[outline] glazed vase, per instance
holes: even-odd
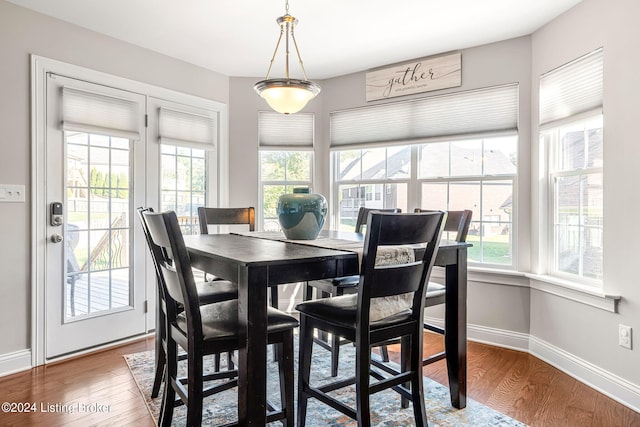
[[[293,193],[280,195],[276,208],[281,228],[287,239],[294,240],[311,240],[316,239],[323,226],[328,210],[328,206],[325,197],[319,194],[310,194],[308,188],[294,188]]]

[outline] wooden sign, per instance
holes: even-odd
[[[366,73],[366,101],[371,101],[454,87],[461,86],[461,53],[457,52],[440,56],[425,58],[402,64]]]

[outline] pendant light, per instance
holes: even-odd
[[[265,80],[259,81],[254,85],[254,89],[261,97],[265,99],[271,108],[276,111],[285,114],[292,114],[297,112],[304,108],[308,102],[316,96],[321,90],[319,85],[308,80],[294,34],[294,28],[298,21],[293,16],[289,15],[289,7],[288,0],[286,0],[285,7],[285,15],[278,18],[277,22],[281,28],[280,33],[269,67]],[[270,73],[284,34],[285,40],[285,78],[270,79]],[[292,40],[304,78],[304,80],[294,79],[290,78],[289,71],[289,38]]]

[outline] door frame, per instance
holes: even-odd
[[[194,96],[70,64],[36,55],[31,55],[31,212],[31,293],[32,297],[31,312],[31,365],[36,366],[95,350],[94,348],[49,360],[45,358],[46,326],[45,300],[46,264],[46,238],[48,214],[46,195],[46,138],[47,132],[46,113],[46,81],[48,72],[68,77],[138,93],[148,96],[188,104],[199,105],[218,112],[219,116],[217,159],[217,190],[217,201],[211,201],[225,207],[228,203],[228,106],[220,102]],[[147,295],[155,294],[155,279],[149,255],[145,250],[145,287]],[[148,310],[146,314],[146,331],[150,330],[155,323],[154,310]],[[146,193],[144,198],[147,205],[159,196]],[[136,227],[135,233],[142,233],[140,227]],[[144,182],[145,191],[150,187]],[[111,343],[104,346],[115,345]]]

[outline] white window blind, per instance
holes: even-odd
[[[213,115],[197,114],[161,107],[159,110],[159,127],[158,131],[159,139],[161,144],[177,145],[206,150],[214,150],[216,147],[217,123],[217,117],[212,113]]]
[[[602,107],[603,93],[603,50],[599,49],[547,73],[540,77],[540,124],[545,124],[589,111],[595,110]]]
[[[74,131],[108,135],[121,137],[134,140],[140,140],[140,132],[139,125],[140,121],[139,104],[132,101],[83,90],[67,87],[62,87],[62,126],[65,131]]]
[[[335,148],[361,144],[382,143],[404,144],[414,142],[424,142],[429,139],[434,138],[502,131],[516,131],[518,124],[518,84],[508,85],[455,93],[335,112],[331,113],[331,146]]]
[[[285,115],[273,112],[259,112],[259,142],[260,148],[290,148],[298,150],[303,149],[312,149],[314,137],[314,114],[299,114]]]

